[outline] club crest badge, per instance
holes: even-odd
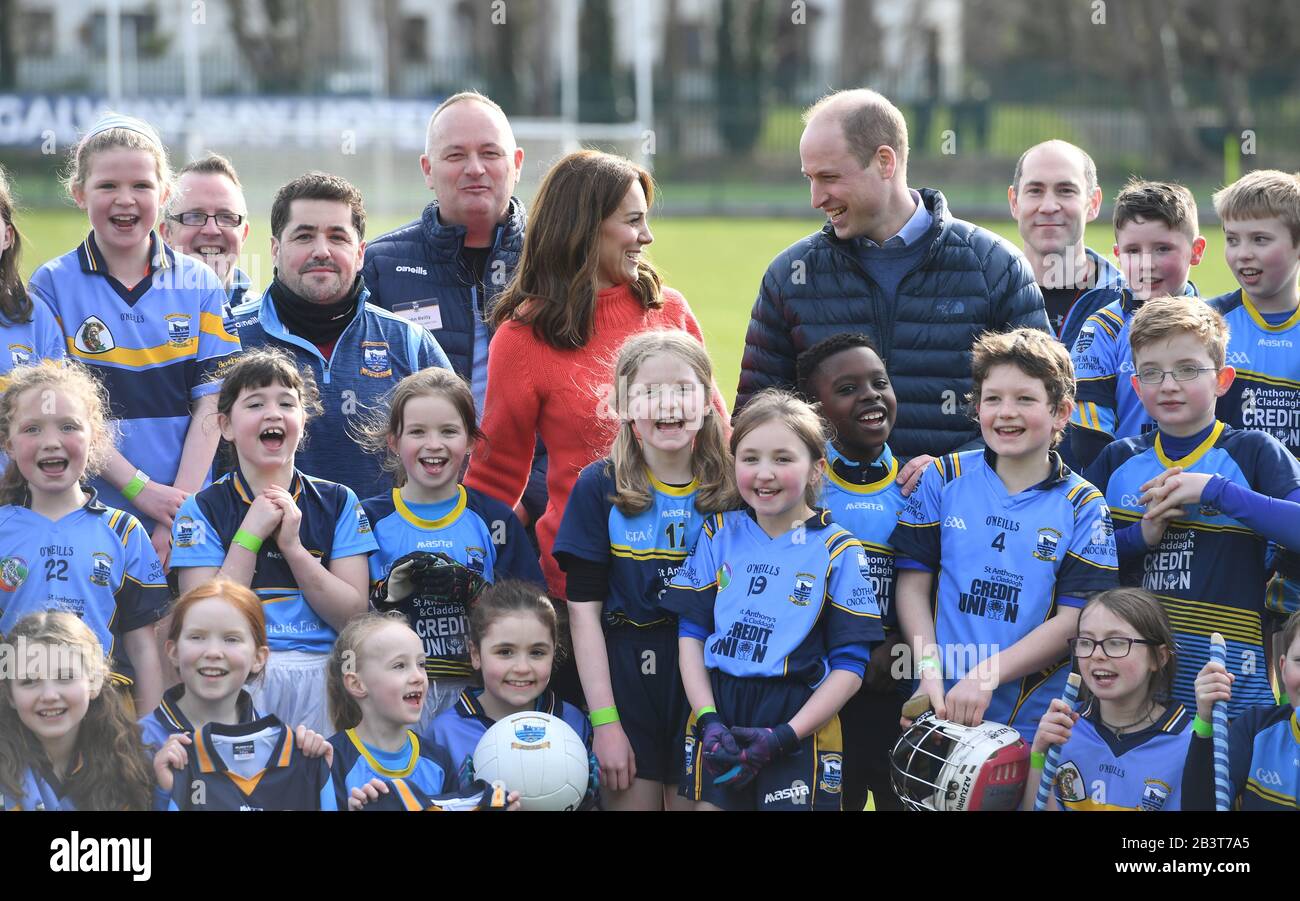
[[[93,315],[86,318],[76,331],[74,338],[74,348],[82,353],[92,355],[105,353],[115,348],[115,341],[107,326],[99,317]]]
[[[164,317],[167,323],[168,339],[169,344],[174,347],[186,347],[191,341],[191,317],[186,314],[169,314]]]
[[[387,342],[362,342],[363,362],[360,374],[374,378],[388,378],[392,376],[392,371],[389,356],[389,346]]]
[[[1062,535],[1059,531],[1049,528],[1040,528],[1038,532],[1037,541],[1033,556],[1038,559],[1048,562],[1053,562],[1057,560],[1059,541]]]

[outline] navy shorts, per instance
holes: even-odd
[[[843,745],[839,719],[835,717],[813,735],[802,740],[798,752],[778,758],[762,769],[750,784],[740,789],[714,785],[712,776],[697,755],[698,740],[693,712],[684,731],[684,773],[678,794],[692,800],[705,801],[726,810],[842,810]],[[808,685],[787,679],[738,678],[711,669],[710,678],[718,714],[727,726],[772,727],[789,721],[814,693]]]
[[[635,755],[636,778],[675,785],[681,781],[683,746],[681,739],[689,711],[678,668],[678,639],[676,623],[645,628],[624,625],[608,627],[605,634],[612,690],[622,726]]]

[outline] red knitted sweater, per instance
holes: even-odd
[[[683,295],[667,287],[662,288],[663,308],[645,310],[626,284],[598,291],[593,335],[584,348],[558,351],[537,337],[531,327],[512,320],[502,325],[492,338],[482,429],[488,440],[474,452],[464,483],[512,506],[520,500],[532,465],[536,432],[548,450],[548,504],[535,529],[542,552],[541,563],[552,595],[565,598],[565,578],[551,551],[569,495],[583,466],[606,455],[618,429],[617,415],[611,408],[613,372],[620,346],[630,335],[655,328],[681,328],[703,342],[702,332]],[[713,394],[715,405],[725,418],[726,410],[715,384]]]

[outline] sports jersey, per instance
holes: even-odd
[[[1216,418],[1235,428],[1253,429],[1270,433],[1300,459],[1300,308],[1280,324],[1271,326],[1244,291],[1239,289],[1207,302],[1225,317],[1229,329],[1226,363],[1236,368],[1236,378],[1216,407]],[[1267,607],[1272,613],[1286,615],[1300,607],[1300,551],[1290,550],[1281,553],[1276,565],[1281,576],[1269,586]]]
[[[647,472],[651,487],[649,507],[637,514],[624,514],[610,500],[617,492],[612,460],[602,459],[583,467],[567,503],[553,550],[558,561],[563,554],[608,566],[609,588],[602,610],[607,623],[625,623],[640,627],[663,624],[672,620],[659,605],[660,598],[698,539],[704,517],[694,506],[698,482],[679,487],[668,485]]]
[[[171,568],[220,567],[254,498],[239,470],[221,477],[216,483],[183,501],[173,525]],[[301,544],[328,569],[330,561],[377,550],[369,520],[351,488],[305,475],[295,469],[289,490],[302,515],[299,531]],[[316,653],[329,653],[337,633],[314,611],[295,582],[291,569],[273,539],[266,539],[258,553],[251,588],[261,598],[266,618],[268,645],[272,651],[298,650]]]
[[[1011,496],[996,471],[996,454],[977,450],[942,457],[927,468],[901,514],[893,538],[899,567],[916,566],[939,573],[935,627],[936,640],[942,648],[946,690],[984,659],[1016,644],[1058,612],[1059,605],[1082,606],[1086,595],[1117,586],[1117,558],[1110,515],[1100,492],[1051,453],[1049,477]],[[984,718],[1016,728],[1029,742],[1052,697],[1060,697],[1069,671],[1064,646],[1058,663],[999,686],[993,694]]]
[[[297,451],[297,463],[303,471],[347,485],[364,498],[387,491],[393,482],[382,470],[380,457],[350,438],[363,418],[379,410],[387,411],[387,395],[406,376],[428,367],[452,368],[429,331],[368,302],[369,292],[362,286],[355,313],[338,338],[327,361],[315,344],[289,331],[280,320],[274,302],[267,296],[250,298],[230,311],[244,348],[267,346],[283,350],[294,358],[299,369],[313,372],[324,413],[308,423],[306,443]]]
[[[1119,299],[1090,316],[1081,328],[1071,353],[1077,381],[1076,405],[1071,415],[1071,424],[1118,438],[1135,436],[1154,429],[1154,422],[1147,414],[1130,378],[1135,372],[1129,338],[1132,317],[1143,304],[1127,288],[1123,288]],[[1189,281],[1183,295],[1196,297],[1195,287]]]
[[[1253,707],[1229,723],[1229,796],[1234,799],[1234,808],[1241,810],[1298,810],[1300,795],[1300,722],[1292,705]],[[1184,775],[1183,792],[1185,809],[1214,810],[1214,786],[1212,740],[1196,737],[1191,740]]]
[[[697,546],[673,580],[661,606],[681,616],[683,634],[703,633],[706,668],[742,678],[786,677],[812,685],[820,684],[833,668],[847,668],[862,676],[867,654],[865,646],[883,640],[879,609],[869,579],[869,564],[861,544],[846,530],[835,524],[827,511],[817,511],[799,526],[773,539],[763,530],[749,510],[713,514],[705,520]],[[850,666],[835,667],[837,653],[853,646],[862,649]]]
[[[468,756],[471,760],[481,738],[495,722],[486,714],[479,699],[484,689],[474,688],[463,691],[455,705],[439,714],[434,720],[425,738],[427,743],[435,743],[446,749],[455,765],[459,768]],[[578,708],[560,699],[548,688],[535,701],[534,710],[560,718],[576,732],[590,752],[593,739],[593,729],[584,713]]]
[[[1126,810],[1164,811],[1181,809],[1182,775],[1192,731],[1192,715],[1180,704],[1172,703],[1156,723],[1139,732],[1117,736],[1101,722],[1099,705],[1093,701],[1081,714],[1074,726],[1069,740],[1061,747],[1058,768],[1053,788],[1059,805],[1069,811]]]
[[[394,561],[413,551],[443,552],[489,582],[507,578],[522,579],[544,585],[541,569],[523,526],[508,506],[473,489],[457,486],[457,494],[445,514],[436,519],[424,519],[403,500],[399,489],[363,501],[363,508],[372,525],[379,550],[368,559],[372,583],[387,578]],[[423,640],[428,676],[464,678],[473,674],[466,644],[468,633],[468,612],[463,606],[446,604],[423,598],[416,592],[399,606]]]
[[[895,572],[893,548],[890,541],[900,513],[906,501],[897,482],[898,462],[886,444],[876,462],[864,468],[845,459],[829,442],[826,449],[828,463],[819,504],[828,510],[835,522],[848,530],[862,543],[869,568],[869,577],[886,628],[897,627],[897,615],[893,608]]]
[[[394,753],[385,752],[363,743],[353,727],[335,734],[329,740],[335,750],[330,780],[321,792],[321,809],[347,810],[350,792],[376,778],[389,782],[401,778],[431,797],[459,790],[457,772],[446,749],[421,738],[409,730],[407,746]]]
[[[1228,713],[1234,717],[1251,707],[1273,704],[1263,643],[1263,623],[1267,542],[1262,536],[1211,506],[1200,504],[1188,518],[1171,522],[1157,549],[1121,560],[1121,582],[1144,588],[1158,597],[1169,616],[1178,644],[1178,665],[1173,694],[1183,705],[1195,705],[1194,679],[1209,658],[1210,634],[1220,631],[1227,642],[1227,669],[1236,675]],[[1259,431],[1237,430],[1217,421],[1208,431],[1204,440],[1181,459],[1169,459],[1163,448],[1164,436],[1158,431],[1111,444],[1088,472],[1105,494],[1119,529],[1141,521],[1141,486],[1174,465],[1193,473],[1217,474],[1237,485],[1281,498],[1300,487],[1300,464],[1273,437]]]
[[[42,768],[27,767],[22,774],[21,782],[22,797],[7,794],[0,785],[0,812],[9,811],[76,811],[77,807],[70,796],[65,794],[64,782]],[[69,775],[76,772],[81,765],[79,760]]]
[[[154,480],[170,486],[174,483],[191,417],[191,404],[202,396],[219,392],[221,382],[216,377],[223,360],[241,349],[237,338],[226,331],[223,321],[224,287],[207,265],[167,248],[155,234],[150,236],[150,269],[131,290],[112,277],[91,233],[76,249],[43,265],[31,278],[32,293],[45,301],[59,321],[68,356],[95,369],[107,389],[119,433],[117,448],[125,458]],[[106,503],[133,512],[150,532],[154,522],[138,512],[118,491],[101,478],[94,482]]]
[[[212,723],[206,724],[188,748],[186,766],[176,772],[168,809],[185,811],[320,810],[322,793],[329,785],[330,771],[323,757],[307,758],[297,746],[292,730],[272,714],[248,723],[231,725]]]
[[[185,683],[179,683],[165,691],[159,706],[139,720],[142,742],[147,747],[156,750],[162,746],[170,735],[180,733],[192,733],[196,731],[181,709],[179,703],[185,692]],[[261,715],[255,708],[248,692],[241,689],[236,703],[237,723],[244,724],[260,719]]]
[[[149,627],[165,615],[170,598],[161,564],[140,522],[128,512],[103,505],[93,489],[86,489],[89,498],[83,506],[54,522],[25,506],[9,505],[0,507],[0,634],[7,634],[26,613],[56,609],[78,615],[92,631],[116,666],[115,681],[129,685],[134,675],[120,638],[134,630]]]
[[[40,297],[31,296],[32,310],[30,321],[12,323],[0,314],[0,374],[0,391],[7,387],[9,379],[8,374],[16,367],[35,364],[41,359],[63,359],[65,355],[63,333],[56,318],[47,305]]]

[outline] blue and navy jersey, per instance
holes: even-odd
[[[171,568],[220,567],[254,498],[238,469],[184,501],[173,524]],[[370,523],[354,493],[346,486],[305,475],[295,469],[289,490],[301,513],[300,541],[327,569],[332,561],[378,550]],[[290,567],[273,539],[266,539],[258,553],[251,587],[261,599],[266,617],[268,645],[272,651],[293,650],[327,654],[338,634],[313,610],[294,580]]]
[[[1249,709],[1230,722],[1228,733],[1228,764],[1229,792],[1234,808],[1240,810],[1295,811],[1300,808],[1300,736],[1300,722],[1292,705],[1270,706]],[[1214,810],[1214,781],[1212,743],[1209,738],[1192,738],[1187,758],[1183,790],[1185,807],[1189,809]]]
[[[827,449],[828,466],[819,504],[827,510],[834,521],[851,532],[863,545],[869,568],[869,577],[886,629],[897,628],[897,615],[894,607],[895,561],[891,538],[898,521],[898,516],[906,502],[897,483],[898,463],[886,445],[875,463],[864,469],[846,460],[828,442]]]
[[[368,559],[372,583],[388,578],[393,562],[414,551],[443,552],[489,582],[507,578],[523,579],[544,586],[544,577],[523,526],[510,508],[496,499],[459,485],[456,496],[437,519],[426,519],[404,501],[399,488],[362,502],[380,549]],[[467,653],[468,611],[461,605],[423,597],[417,591],[399,606],[424,644],[427,672],[431,678],[445,677],[466,678],[474,672]]]
[[[1109,512],[1101,493],[1051,454],[1051,475],[1041,483],[1011,496],[996,471],[996,456],[989,450],[977,450],[941,457],[927,469],[900,516],[893,540],[900,567],[916,565],[939,574],[935,626],[936,640],[942,648],[946,688],[950,688],[982,659],[1011,647],[1057,613],[1061,603],[1080,607],[1089,594],[1118,586],[1117,555]],[[1059,663],[996,688],[984,718],[1015,727],[1029,742],[1052,697],[1061,696],[1069,670],[1063,646]]]
[[[43,359],[63,359],[65,355],[63,334],[58,322],[46,303],[38,296],[31,296],[32,311],[30,321],[11,323],[0,314],[0,363],[0,391],[7,387],[9,373],[17,367],[34,364]]]
[[[1112,436],[1117,439],[1139,435],[1154,429],[1155,425],[1143,407],[1131,379],[1135,372],[1129,338],[1132,317],[1142,305],[1128,288],[1122,288],[1118,299],[1086,319],[1072,348],[1071,356],[1077,380],[1076,405],[1070,419],[1074,425]],[[1183,293],[1187,296],[1196,296],[1195,287],[1189,281]]]
[[[165,691],[159,706],[139,720],[143,745],[156,751],[162,746],[170,735],[180,733],[193,734],[196,730],[180,708],[179,702],[185,693],[185,683],[179,683]],[[236,704],[237,724],[246,724],[261,718],[261,714],[257,711],[248,692],[241,689]]]
[[[1157,723],[1139,732],[1118,737],[1101,723],[1099,705],[1093,701],[1081,714],[1072,731],[1071,737],[1061,748],[1054,788],[1058,804],[1065,810],[1078,811],[1121,810],[1168,811],[1181,809],[1182,776],[1192,732],[1192,716],[1180,703],[1171,703]]]
[[[7,634],[25,614],[53,609],[76,614],[89,626],[116,666],[115,681],[129,685],[134,674],[121,643],[122,636],[153,624],[165,616],[170,599],[163,568],[140,522],[130,513],[101,504],[92,488],[83,507],[53,522],[25,506],[0,506],[0,634]]]
[[[1208,300],[1209,305],[1222,314],[1229,327],[1227,363],[1236,369],[1236,376],[1228,391],[1219,399],[1216,412],[1218,419],[1233,427],[1262,431],[1272,435],[1300,458],[1300,308],[1279,325],[1270,325],[1242,289]]]
[[[705,520],[699,541],[664,596],[663,607],[708,634],[704,640],[706,668],[742,678],[786,677],[816,686],[830,673],[834,652],[852,647],[863,649],[858,661],[867,659],[866,646],[883,640],[880,614],[869,579],[871,567],[861,544],[848,531],[835,524],[827,511],[817,511],[802,525],[773,539],[763,530],[748,509],[712,515]]]
[[[609,567],[609,590],[603,608],[606,621],[644,627],[672,621],[660,605],[660,599],[697,540],[705,517],[694,506],[698,483],[677,487],[663,483],[647,472],[651,486],[651,504],[640,514],[625,514],[611,502],[616,493],[614,463],[606,459],[593,462],[582,470],[570,496],[552,553],[558,558],[567,555]]]
[[[1173,695],[1189,708],[1195,705],[1194,678],[1209,659],[1210,635],[1219,631],[1227,641],[1227,669],[1236,675],[1228,710],[1233,717],[1251,707],[1273,704],[1263,641],[1267,541],[1257,533],[1209,505],[1199,505],[1189,517],[1171,522],[1157,549],[1122,560],[1121,577],[1123,584],[1143,587],[1158,597],[1168,614],[1178,642],[1178,664]],[[1145,510],[1139,502],[1144,484],[1175,465],[1187,472],[1217,474],[1238,486],[1280,498],[1300,488],[1300,465],[1278,441],[1259,431],[1237,430],[1217,421],[1203,442],[1181,459],[1172,460],[1165,454],[1160,431],[1110,444],[1088,473],[1104,491],[1119,529],[1139,522]]]
[[[292,730],[275,717],[270,715],[248,723],[231,725],[211,723],[205,725],[188,748],[186,768],[176,772],[168,810],[180,811],[320,810],[323,791],[329,787],[330,771],[323,757],[307,758],[297,746]]]
[[[338,338],[327,361],[313,342],[290,332],[279,320],[275,304],[268,296],[250,298],[230,312],[244,348],[268,346],[284,350],[294,358],[299,368],[313,372],[325,413],[309,422],[306,441],[296,454],[297,465],[305,472],[350,486],[361,498],[379,495],[392,488],[392,481],[382,470],[382,458],[350,438],[376,410],[387,410],[387,395],[406,376],[428,367],[451,368],[449,361],[429,331],[368,302],[369,292],[362,288],[355,314]]]
[[[8,793],[0,785],[0,812],[9,811],[76,811],[77,807],[70,795],[65,794],[64,782],[46,770],[28,767],[22,772],[21,783],[21,796]],[[80,768],[80,760],[72,771]]]
[[[173,251],[151,235],[151,268],[131,290],[111,276],[92,234],[76,249],[43,265],[31,278],[32,293],[46,302],[59,321],[68,356],[93,368],[106,386],[119,433],[117,448],[128,461],[160,483],[173,485],[191,418],[191,404],[202,396],[219,392],[218,370],[227,358],[240,350],[239,340],[226,330],[223,320],[224,288],[213,272],[200,262]],[[131,511],[150,530],[154,524],[101,477],[94,483],[107,504]]]
[[[479,700],[483,688],[472,688],[461,692],[458,702],[434,718],[425,742],[436,744],[446,749],[452,762],[459,768],[468,756],[471,760],[481,738],[495,722],[484,711]],[[580,709],[559,699],[552,690],[547,689],[536,700],[534,707],[536,711],[559,717],[581,737],[590,753],[594,731],[587,718]]]
[[[335,750],[330,780],[321,792],[321,809],[347,810],[350,792],[376,778],[392,783],[398,778],[416,787],[429,797],[455,792],[459,789],[457,771],[446,749],[407,730],[408,744],[398,752],[389,753],[363,743],[353,727],[335,734],[329,740]]]

